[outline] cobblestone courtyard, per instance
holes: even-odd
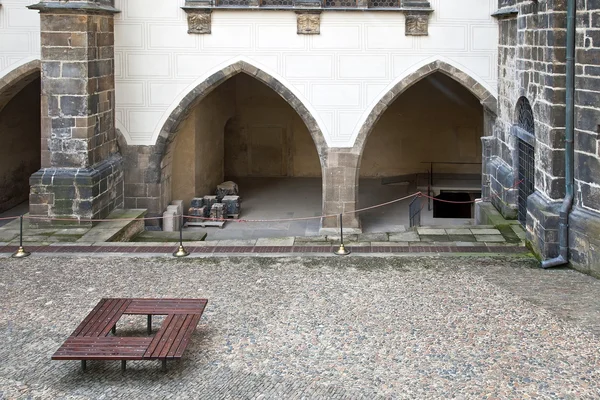
[[[570,270],[539,270],[535,261],[527,258],[406,257],[288,258],[212,258],[181,260],[161,258],[54,258],[34,257],[22,260],[0,259],[0,329],[4,343],[0,350],[0,398],[145,398],[308,398],[599,398],[600,281]],[[158,362],[131,362],[123,375],[118,362],[88,362],[88,372],[81,372],[79,361],[50,361],[51,355],[101,297],[208,297],[208,306],[182,362],[173,362],[163,374]],[[145,332],[145,316],[120,322],[118,330]]]

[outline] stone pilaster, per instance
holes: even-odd
[[[30,178],[30,215],[34,217],[61,218],[72,219],[75,224],[82,224],[79,219],[104,218],[114,209],[123,206],[123,183],[122,160],[117,147],[114,124],[114,31],[113,14],[117,12],[110,0],[96,1],[58,2],[52,1],[44,2],[28,7],[40,11],[41,29],[41,95],[42,169]],[[40,219],[31,221],[38,225],[54,224],[50,221]]]
[[[323,211],[325,215],[344,213],[358,209],[358,180],[360,156],[357,149],[341,148],[329,148],[327,151],[326,165],[323,173]],[[343,215],[343,224],[344,232],[348,231],[353,233],[361,232],[359,216],[353,213]],[[326,233],[339,232],[339,218],[325,218],[322,223],[322,232]]]

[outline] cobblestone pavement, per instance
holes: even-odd
[[[0,352],[0,398],[71,398],[75,399],[194,398],[218,399],[285,398],[574,398],[600,398],[599,337],[594,335],[600,325],[600,281],[570,270],[543,271],[529,258],[358,257],[340,258],[210,258],[181,260],[161,258],[37,258],[20,260],[0,259],[0,330],[3,342]],[[159,362],[131,362],[123,375],[118,362],[88,362],[88,371],[83,374],[77,361],[50,361],[51,355],[101,297],[207,297],[210,302],[182,361],[170,363],[167,373],[160,372]],[[119,322],[119,330],[145,332],[145,317]]]

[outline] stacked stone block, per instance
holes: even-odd
[[[575,117],[575,133],[574,137],[575,157],[575,206],[569,220],[569,242],[571,262],[578,269],[596,276],[600,278],[600,119],[600,1],[587,0],[585,4],[578,2],[576,44]]]
[[[499,76],[498,115],[494,131],[494,143],[490,143],[491,153],[487,158],[486,172],[490,187],[490,194],[496,207],[507,217],[512,218],[516,216],[518,154],[517,143],[514,127],[517,122],[516,107],[519,98],[526,97],[533,108],[535,120],[535,193],[529,197],[527,224],[528,238],[538,253],[546,258],[558,251],[558,209],[564,194],[564,149],[566,62],[566,0],[543,0],[536,2],[517,0],[500,0],[498,13],[500,34],[499,51]]]
[[[118,150],[114,126],[114,34],[113,15],[116,11],[107,0],[97,2],[43,2],[29,7],[40,11],[42,56],[41,65],[42,169],[31,177],[30,214],[35,217],[68,218],[80,224],[91,225],[79,219],[104,218],[115,208],[123,207],[123,175],[122,160]],[[51,220],[35,219],[36,225],[55,224]]]

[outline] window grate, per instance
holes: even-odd
[[[518,139],[518,177],[519,181],[518,190],[518,221],[524,226],[526,225],[527,209],[527,198],[535,191],[535,154],[534,147],[527,143],[522,139]]]

